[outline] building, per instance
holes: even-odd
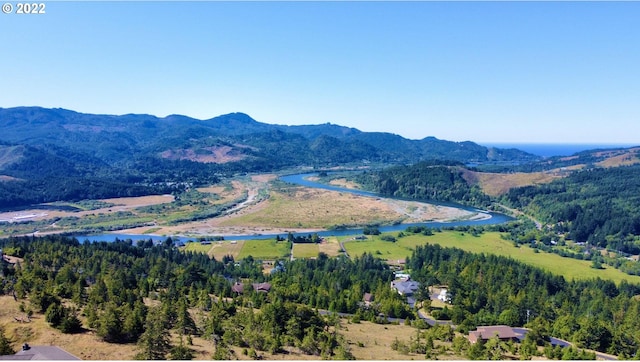
[[[256,283],[252,284],[253,287],[256,292],[261,292],[266,293],[270,291],[271,285],[272,284],[268,283],[264,282],[266,283]]]
[[[439,293],[437,297],[437,299],[443,302],[447,303],[451,303],[451,296],[445,288],[442,288]]]
[[[420,283],[419,282],[408,279],[404,279],[398,280],[391,282],[391,288],[396,290],[399,294],[406,297],[408,305],[413,308],[415,305],[416,301],[413,295],[420,287]]]
[[[494,326],[480,326],[474,331],[469,332],[468,340],[472,343],[476,343],[480,340],[486,341],[497,336],[500,340],[504,341],[513,340],[517,341],[518,337],[515,333],[512,328],[504,325],[498,325]]]
[[[239,282],[235,282],[232,286],[231,288],[233,293],[239,294],[243,294],[244,290],[244,286],[243,284]]]
[[[30,346],[25,343],[20,351],[13,355],[6,355],[0,356],[0,360],[70,360],[79,360],[81,359],[67,352],[61,348],[54,346]]]
[[[407,296],[411,296],[419,289],[420,285],[417,281],[409,280],[399,280],[391,282],[391,288],[396,290],[400,295]]]

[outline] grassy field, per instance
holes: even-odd
[[[223,257],[227,255],[231,255],[235,260],[239,260],[239,256],[245,242],[243,241],[237,241],[232,243],[231,241],[225,241],[221,243],[214,243],[211,245],[209,245],[209,249],[207,252],[208,255],[215,258],[217,260],[222,260]]]
[[[306,243],[295,243],[293,246],[293,258],[313,258],[318,256],[320,249],[318,244]]]
[[[204,245],[199,242],[190,242],[185,245],[184,251],[196,252],[208,254],[213,248],[213,244],[206,244]]]
[[[420,234],[406,236],[398,239],[395,243],[384,241],[375,236],[363,241],[349,240],[350,236],[343,238],[345,248],[351,257],[356,256],[369,252],[378,257],[393,261],[409,256],[416,245],[433,244],[439,244],[445,247],[454,247],[475,253],[495,254],[512,258],[533,266],[541,268],[555,274],[564,276],[567,280],[578,279],[589,279],[598,277],[620,283],[623,279],[633,283],[640,283],[640,277],[628,275],[616,269],[607,266],[601,270],[591,268],[591,262],[562,257],[558,255],[543,252],[537,253],[526,245],[518,248],[514,247],[512,242],[502,239],[498,232],[489,232],[476,237],[469,234],[453,231],[445,231],[441,233],[436,233],[432,236],[425,236]]]
[[[391,222],[397,220],[399,215],[388,207],[384,202],[372,198],[362,197],[350,194],[324,190],[295,187],[287,187],[277,191],[272,191],[267,205],[259,211],[222,222],[222,226],[265,226],[291,228],[329,228],[336,225],[351,224],[366,224],[376,222]]]
[[[237,258],[242,259],[251,256],[256,259],[275,259],[287,257],[290,253],[290,244],[285,241],[277,241],[274,239],[269,239],[265,240],[245,240],[242,248]]]

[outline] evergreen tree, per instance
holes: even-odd
[[[169,332],[166,328],[166,322],[164,319],[164,315],[159,308],[156,307],[149,311],[147,315],[144,333],[139,337],[138,346],[140,351],[136,354],[135,358],[141,360],[164,360],[171,349],[170,336]]]
[[[189,312],[187,307],[187,303],[185,298],[181,298],[178,304],[177,311],[175,327],[178,332],[182,335],[198,335],[198,330],[194,321]]]
[[[0,355],[11,355],[15,354],[15,352],[11,346],[11,344],[10,340],[6,337],[3,326],[0,326]]]

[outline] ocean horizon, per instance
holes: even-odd
[[[546,143],[503,143],[496,142],[492,143],[478,143],[487,147],[506,148],[504,149],[514,148],[536,155],[544,157],[563,156],[570,156],[576,153],[588,150],[601,149],[630,148],[628,147],[640,146],[640,143],[636,144],[568,144]]]

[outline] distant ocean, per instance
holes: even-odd
[[[514,148],[536,155],[544,157],[561,156],[569,156],[582,151],[596,149],[627,148],[627,147],[640,146],[640,144],[549,144],[505,143],[482,143],[483,146],[501,148]]]

